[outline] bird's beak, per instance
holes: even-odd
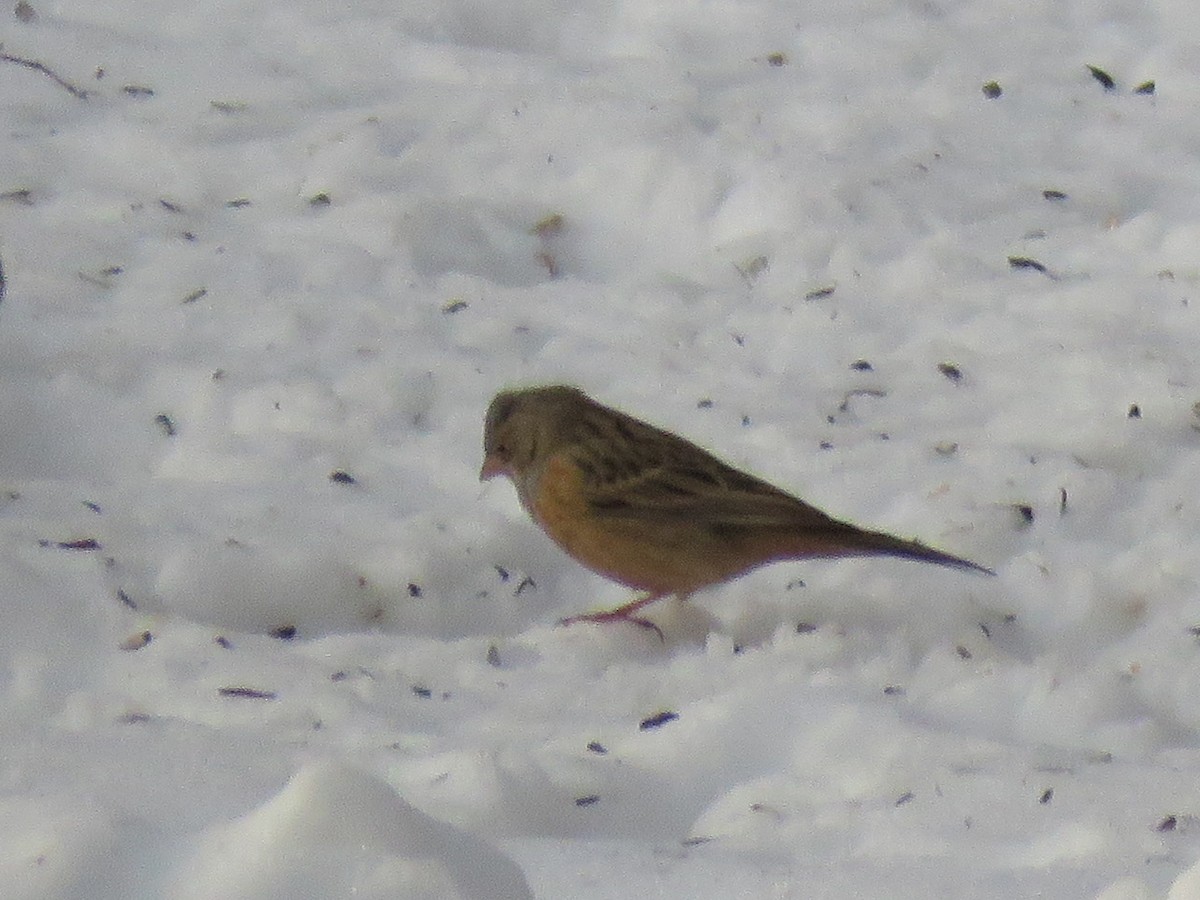
[[[507,474],[507,470],[504,464],[494,455],[485,457],[480,473],[480,480],[485,481],[489,480],[499,475]]]

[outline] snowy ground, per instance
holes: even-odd
[[[79,4],[34,0],[4,12],[0,90],[0,554],[0,895],[9,898],[830,898],[1200,898],[1200,143],[1200,24],[1183,0],[922,0],[576,3],[360,0],[343,9],[313,0]],[[842,517],[923,539],[998,569],[995,580],[892,560],[780,565],[654,613],[667,639],[628,626],[555,628],[558,617],[621,602],[627,594],[570,562],[523,517],[509,484],[477,482],[483,409],[500,386],[561,381],[684,434]]]

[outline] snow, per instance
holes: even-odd
[[[1187,898],[1200,896],[1200,568],[1197,187],[1200,183],[1200,25],[1185,2],[624,3],[316,3],[71,4],[30,0],[6,21],[0,72],[0,602],[0,895],[9,898],[388,897]],[[482,413],[501,387],[562,381],[692,439],[843,518],[919,538],[997,569],[997,579],[882,559],[778,565],[650,613],[666,636],[622,625],[555,627],[560,617],[619,604],[628,595],[564,557],[524,516],[506,482],[478,483]]]

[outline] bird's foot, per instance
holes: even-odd
[[[558,624],[564,626],[585,622],[601,624],[621,621],[630,623],[655,632],[661,641],[665,643],[665,637],[660,627],[650,620],[634,615],[640,609],[662,598],[663,594],[652,594],[613,609],[568,617],[560,620]]]

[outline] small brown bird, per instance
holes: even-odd
[[[598,403],[573,386],[547,386],[501,392],[491,403],[486,416],[481,481],[504,474],[514,482],[521,503],[537,524],[566,552],[593,571],[647,594],[615,609],[572,617],[562,623],[626,620],[659,631],[655,625],[633,614],[647,605],[672,594],[683,599],[702,588],[732,579],[762,565],[783,560],[864,555],[894,556],[990,574],[992,570],[919,543],[841,522],[762,480],[731,467],[685,439]]]

